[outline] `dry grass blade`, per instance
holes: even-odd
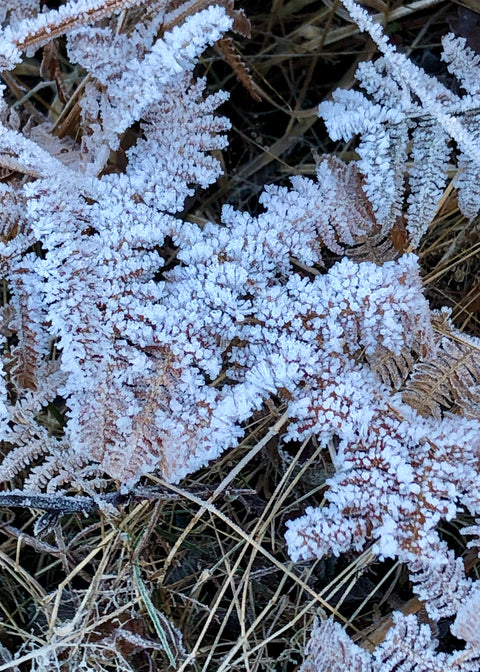
[[[231,520],[213,505],[202,501],[196,497],[179,489],[176,486],[165,484],[164,485],[171,488],[175,492],[182,494],[188,499],[198,505],[201,509],[209,512],[226,524],[242,539],[246,542],[247,546],[251,545],[272,564],[282,572],[286,574],[293,582],[297,584],[307,593],[317,599],[319,604],[330,612],[341,618],[341,614],[326,601],[292,571],[292,569],[280,562],[268,551],[249,535],[239,526]],[[188,655],[188,657],[177,672],[183,672],[187,667],[195,658],[199,647],[198,641],[197,644]],[[207,619],[203,629],[203,634],[207,630],[211,619]],[[228,587],[228,583],[224,588],[224,593]],[[224,597],[221,593],[219,597]]]

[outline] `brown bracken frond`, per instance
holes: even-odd
[[[224,59],[231,67],[237,79],[245,88],[256,102],[261,102],[261,97],[258,92],[258,88],[255,83],[248,69],[248,68],[237,49],[233,41],[229,36],[220,40],[215,44],[218,51]]]
[[[437,332],[441,322],[442,337],[438,348],[431,356],[416,363],[403,395],[403,400],[425,417],[431,416],[441,417],[443,411],[448,410],[470,417],[478,417],[480,410],[480,351],[475,342],[446,322],[442,313],[438,320]]]

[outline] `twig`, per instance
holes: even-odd
[[[106,494],[96,497],[54,494],[46,494],[20,491],[0,492],[0,508],[29,508],[65,514],[74,513],[81,513],[88,514],[108,506],[121,507],[131,502],[140,500],[165,501],[180,499],[182,495],[171,491],[166,487],[157,486],[153,487],[139,487],[126,494],[118,492]],[[249,488],[225,490],[222,495],[227,498],[232,499],[247,495],[256,495],[255,491]],[[215,488],[191,488],[190,494],[203,498],[212,496],[215,492]]]

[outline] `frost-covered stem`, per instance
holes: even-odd
[[[81,26],[93,23],[116,12],[122,11],[149,2],[149,0],[110,0],[71,0],[57,10],[41,13],[33,18],[24,20],[13,30],[8,26],[0,40],[0,69],[10,69],[21,60],[21,53],[28,49],[37,49],[54,39]]]
[[[367,32],[383,54],[395,78],[400,82],[408,82],[408,85],[421,101],[425,111],[433,117],[448,133],[457,143],[459,147],[475,164],[480,165],[480,159],[477,149],[477,144],[471,135],[457,118],[443,111],[440,100],[442,94],[441,85],[433,78],[428,76],[424,71],[413,64],[405,55],[398,53],[394,46],[390,44],[380,24],[376,23],[364,8],[360,7],[354,0],[341,0],[345,7],[362,32]]]
[[[0,492],[0,508],[29,508],[61,514],[81,513],[88,514],[102,509],[102,505],[108,506],[121,507],[133,501],[170,501],[182,498],[180,494],[172,492],[170,488],[157,485],[153,487],[138,487],[127,494],[119,492],[105,494],[100,497],[92,497],[76,495],[70,496],[54,493],[44,494],[36,492],[18,491]],[[227,499],[235,499],[241,496],[251,496],[256,492],[248,488],[227,489],[222,489],[222,496]],[[200,488],[193,493],[198,497],[213,499],[216,491],[211,488]]]
[[[94,23],[116,12],[123,11],[132,7],[136,7],[141,4],[147,4],[152,0],[113,0],[71,0],[57,10],[51,10],[32,19],[25,19],[16,30],[16,36],[13,41],[17,48],[23,51],[30,48],[37,48],[56,38],[81,26]]]

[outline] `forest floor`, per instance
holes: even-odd
[[[0,670],[30,670],[39,649],[58,649],[58,670],[81,671],[78,660],[89,661],[92,670],[230,672],[293,672],[300,668],[314,618],[333,614],[347,625],[353,640],[371,649],[382,640],[391,622],[392,610],[421,614],[422,604],[414,597],[406,570],[397,561],[378,562],[369,550],[297,564],[289,561],[284,540],[285,522],[300,515],[306,507],[322,505],[327,480],[333,470],[331,458],[311,440],[300,445],[281,441],[284,407],[275,397],[252,419],[239,446],[158,499],[138,498],[107,514],[39,516],[39,510],[4,510],[0,535]],[[315,109],[336,87],[353,88],[357,64],[376,55],[370,39],[359,32],[337,0],[249,0],[241,3],[252,24],[251,39],[234,38],[251,74],[259,100],[243,86],[217,50],[207,51],[201,65],[213,90],[227,89],[232,97],[220,110],[233,121],[229,149],[222,154],[226,174],[208,191],[191,199],[183,215],[193,221],[217,220],[226,201],[253,214],[259,212],[258,198],[265,184],[288,184],[289,175],[315,176],[316,156],[334,152],[346,160],[355,156],[355,146],[332,144]],[[449,192],[419,251],[426,295],[433,307],[450,306],[456,327],[480,337],[480,224],[470,223],[459,213],[454,194]],[[422,0],[409,3],[369,0],[363,4],[382,16],[391,41],[426,71],[443,79],[448,73],[440,59],[441,37],[451,30],[467,38],[470,46],[480,53],[480,7],[476,0],[454,1]],[[453,521],[441,529],[474,576],[480,565]],[[447,624],[438,624],[439,649],[451,651],[452,643]],[[126,662],[120,669],[108,653],[113,641]],[[9,654],[21,650],[24,662],[8,663]],[[155,476],[144,478],[144,487],[159,488]],[[33,104],[49,106],[41,91]],[[22,77],[35,87],[35,77]]]

